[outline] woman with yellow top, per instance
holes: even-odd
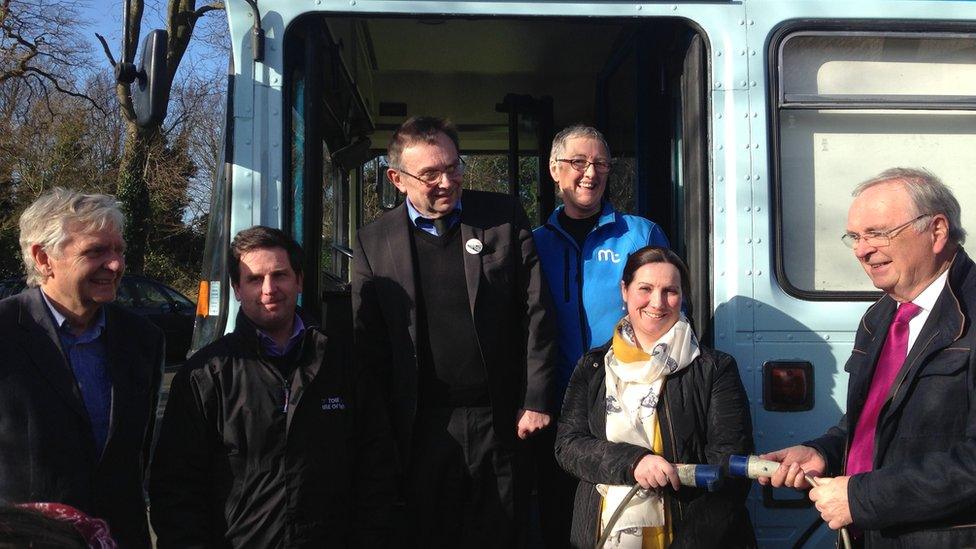
[[[636,482],[642,487],[613,527],[606,547],[632,548],[723,547],[753,547],[756,541],[744,502],[749,489],[747,481],[729,479],[715,492],[680,486],[675,464],[724,464],[730,454],[752,454],[753,444],[748,401],[733,357],[701,346],[681,308],[682,298],[690,298],[688,269],[675,253],[665,248],[648,246],[629,255],[620,286],[626,312],[615,329],[612,341],[585,354],[576,367],[568,387],[559,422],[555,451],[560,466],[580,479],[575,499],[571,547],[592,549],[609,518]]]

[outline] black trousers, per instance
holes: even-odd
[[[527,516],[527,485],[525,481],[526,457],[513,446],[500,444],[494,430],[491,408],[486,407],[420,410],[415,424],[411,458],[406,471],[405,485],[408,525],[414,547],[516,548],[524,547]]]
[[[555,417],[549,426],[528,439],[532,454],[537,492],[541,534],[546,549],[563,549],[569,547],[575,494],[578,483],[576,478],[563,470],[555,460],[554,449],[557,422]]]

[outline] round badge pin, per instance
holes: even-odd
[[[484,246],[482,242],[475,238],[473,238],[468,240],[465,244],[465,250],[470,254],[477,255],[483,250]]]

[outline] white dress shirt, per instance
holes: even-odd
[[[909,322],[909,333],[908,346],[909,354],[914,345],[938,298],[946,285],[949,270],[948,268],[939,276],[911,302],[921,308],[920,312],[913,318]]]

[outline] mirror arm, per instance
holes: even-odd
[[[264,43],[265,33],[261,25],[260,15],[257,4],[257,0],[245,0],[252,10],[254,23],[252,27],[251,38],[253,57],[254,62],[263,62],[264,56]]]

